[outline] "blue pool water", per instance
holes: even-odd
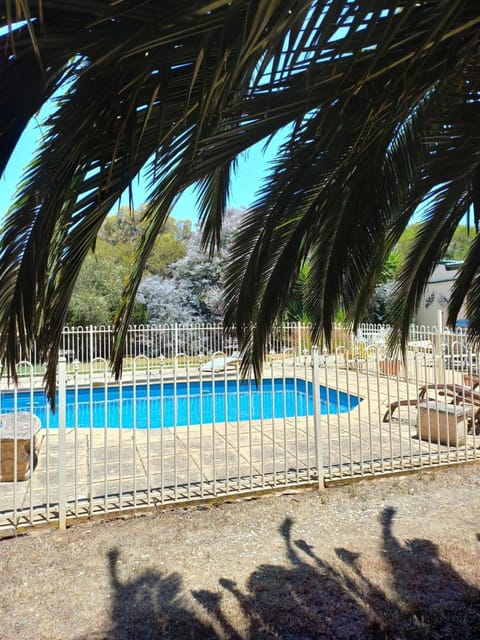
[[[215,422],[253,420],[313,415],[312,384],[301,379],[266,379],[257,386],[256,382],[230,380],[166,383],[128,385],[71,389],[67,389],[67,427],[99,427],[152,428],[192,425]],[[13,393],[2,393],[0,397],[0,412],[23,411],[33,411],[40,419],[43,426],[58,427],[58,414],[52,414],[43,391],[36,391],[32,394],[26,392],[18,393],[16,407]],[[360,403],[359,397],[321,386],[319,390],[322,413],[342,413],[352,410]]]

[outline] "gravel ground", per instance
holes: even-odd
[[[248,640],[272,638],[290,640],[388,638],[480,638],[480,463],[434,472],[364,482],[342,487],[272,496],[254,500],[172,510],[133,519],[77,525],[66,531],[36,531],[16,539],[0,540],[0,639],[79,639],[140,640],[198,638]]]

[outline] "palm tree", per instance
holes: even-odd
[[[239,233],[227,279],[226,325],[236,327],[245,353],[245,363],[259,372],[269,331],[284,309],[308,256],[308,306],[314,316],[313,334],[329,336],[336,308],[346,308],[354,320],[362,315],[381,267],[418,205],[423,202],[423,222],[400,279],[395,310],[397,332],[405,335],[412,312],[431,272],[465,213],[471,209],[476,223],[480,210],[479,138],[480,8],[476,0],[158,0],[90,1],[6,0],[0,12],[0,35],[0,172],[28,121],[50,97],[57,94],[57,109],[49,118],[37,156],[24,175],[16,201],[4,221],[0,254],[0,354],[12,372],[21,346],[27,348],[35,338],[48,361],[47,382],[52,391],[59,340],[73,284],[108,211],[145,164],[150,164],[151,189],[145,232],[118,314],[115,366],[120,371],[123,340],[146,259],[175,199],[187,186],[197,183],[205,245],[215,250],[237,156],[252,145],[284,129],[285,140],[267,178]],[[466,294],[473,335],[480,335],[480,239],[473,242],[452,297],[449,320],[453,321]]]

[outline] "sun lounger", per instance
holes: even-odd
[[[464,443],[466,433],[480,434],[480,393],[462,385],[452,384],[429,384],[421,387],[417,398],[413,399],[394,401],[389,407],[383,418],[383,422],[389,422],[400,406],[412,406],[416,411],[416,420],[417,434],[421,439],[456,446]]]
[[[204,372],[222,372],[229,368],[234,367],[242,361],[238,354],[232,354],[232,356],[220,355],[213,358],[201,366],[201,370]]]
[[[389,422],[394,415],[398,407],[407,406],[415,407],[416,408],[419,403],[429,399],[436,402],[438,395],[450,397],[450,402],[455,402],[455,398],[460,398],[460,403],[462,399],[462,395],[461,393],[464,388],[459,385],[445,385],[429,384],[420,387],[417,398],[400,400],[397,400],[391,403],[383,418],[383,422]],[[428,397],[428,391],[434,391],[435,393],[433,398]],[[445,401],[442,402],[445,406]]]
[[[477,373],[473,372],[474,373],[465,373],[464,376],[464,380],[465,386],[475,391],[479,391],[480,381],[479,376]]]

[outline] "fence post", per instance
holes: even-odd
[[[442,310],[438,310],[437,317],[437,330],[435,350],[435,355],[437,362],[437,383],[444,384],[445,382],[445,364],[444,353],[442,347],[442,339],[444,331],[443,324],[443,314]]]
[[[319,369],[319,360],[318,347],[314,346],[312,352],[312,394],[313,392],[314,424],[315,452],[318,480],[318,486],[321,491],[324,487],[323,450],[321,423],[320,390]]]
[[[58,503],[59,529],[66,530],[66,358],[62,355],[59,359],[58,372],[58,473]]]
[[[302,323],[299,321],[297,321],[297,325],[296,329],[297,337],[296,336],[297,342],[297,353],[298,361],[300,362],[302,354],[303,348],[303,343],[302,345],[303,340]]]
[[[90,349],[89,358],[90,362],[92,362],[95,356],[94,353],[94,329],[93,325],[89,325],[89,351]]]

